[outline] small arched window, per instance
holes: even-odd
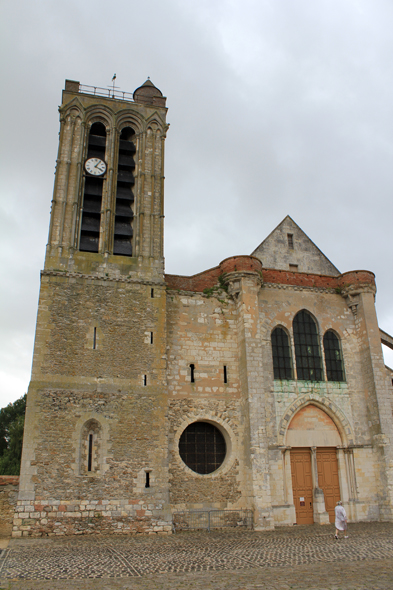
[[[340,343],[338,336],[331,330],[329,330],[324,334],[323,343],[325,359],[327,378],[328,381],[344,381],[344,370],[343,361]]]
[[[293,378],[293,377],[290,342],[288,335],[282,327],[277,327],[272,331],[271,338],[273,362],[274,379],[289,380]]]
[[[301,310],[295,317],[293,321],[293,330],[294,336],[297,378],[301,380],[321,381],[323,376],[319,338],[317,326],[310,313],[305,310]]]
[[[97,420],[91,419],[84,424],[81,435],[81,448],[80,471],[81,475],[92,475],[100,472],[101,454],[101,425]]]

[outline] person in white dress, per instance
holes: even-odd
[[[345,510],[342,505],[342,501],[338,501],[335,510],[335,526],[336,530],[335,535],[335,539],[338,539],[339,532],[344,532],[344,538],[348,538],[347,531],[347,518]]]

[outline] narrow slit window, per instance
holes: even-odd
[[[228,378],[227,367],[225,364],[223,368],[224,384],[227,384],[228,382]]]
[[[154,288],[151,288],[151,298],[154,298]]]
[[[93,449],[93,434],[91,433],[89,434],[88,445],[88,472],[90,472],[92,471],[92,467]]]
[[[101,433],[101,424],[94,419],[90,419],[83,425],[81,433],[80,461],[79,468],[80,475],[99,475],[100,471],[100,451],[102,442]]]
[[[147,471],[145,473],[145,488],[150,488],[150,473],[151,472]]]
[[[294,249],[293,234],[288,233],[287,236],[288,245],[289,249]]]
[[[150,332],[150,344],[153,344],[153,332]]]
[[[147,375],[144,375],[143,378],[143,385],[146,386],[147,386]]]
[[[97,339],[97,332],[96,327],[94,327],[93,336],[93,347],[94,351],[96,349]]]
[[[190,375],[191,383],[194,383],[195,381],[195,366],[194,364],[190,364]]]

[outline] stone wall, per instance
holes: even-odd
[[[44,275],[41,288],[32,380],[29,387],[22,464],[21,489],[14,526],[14,536],[100,532],[169,532],[171,528],[168,512],[165,375],[165,315],[166,295],[162,285],[94,278]],[[89,432],[93,438],[91,465],[88,471],[88,442]]]
[[[250,507],[249,452],[247,445],[248,415],[247,404],[242,395],[240,384],[238,342],[235,306],[224,290],[212,296],[195,293],[180,293],[168,290],[167,314],[168,380],[169,405],[168,409],[169,431],[170,501],[173,510],[209,507],[219,508]],[[180,435],[188,425],[199,420],[211,422],[220,429],[227,443],[227,456],[222,466],[210,475],[199,475],[187,467],[180,458],[178,448]],[[195,365],[195,383],[191,382],[190,363]],[[227,383],[224,382],[224,364],[227,372]]]
[[[338,275],[339,271],[290,217],[286,216],[284,219],[256,249],[252,254],[256,256],[262,261],[264,267],[279,269],[289,269],[289,265],[296,265],[299,272],[305,272],[316,273],[326,275]],[[288,234],[292,236],[291,243],[288,238]]]
[[[0,538],[5,537],[11,537],[15,508],[17,503],[19,484],[19,476],[0,476]]]

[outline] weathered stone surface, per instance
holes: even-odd
[[[341,498],[351,521],[393,519],[393,480],[392,371],[384,367],[374,302],[375,280],[373,273],[361,270],[341,274],[288,216],[257,249],[254,256],[231,256],[215,267],[192,277],[164,275],[163,242],[163,155],[166,126],[165,99],[154,86],[141,87],[143,100],[131,102],[83,94],[74,82],[65,90],[61,112],[60,145],[46,261],[42,275],[31,383],[29,388],[19,498],[12,530],[15,537],[87,534],[170,533],[173,511],[251,508],[258,530],[296,523],[298,517],[291,468],[291,444],[307,449],[317,458],[315,447],[325,446],[335,448],[334,468],[338,481],[334,494]],[[98,253],[78,251],[84,177],[82,173],[89,127],[95,121],[105,122],[107,171],[103,184]],[[135,130],[132,256],[113,255],[120,130],[129,125]],[[179,456],[179,441],[184,429],[197,421],[215,425],[226,442],[225,460],[212,473],[195,473]],[[315,324],[315,346],[321,359],[321,378],[308,381],[298,379],[293,323],[300,310],[306,310]],[[292,378],[274,379],[271,337],[277,326],[287,335]],[[343,381],[328,381],[323,338],[327,330],[335,334],[344,366]],[[308,483],[318,522],[327,522],[324,491],[318,485],[318,464],[315,459]],[[315,416],[310,429],[301,416]],[[215,454],[214,444],[210,442],[206,453]],[[202,454],[198,438],[194,455]],[[296,436],[286,436],[301,423]]]

